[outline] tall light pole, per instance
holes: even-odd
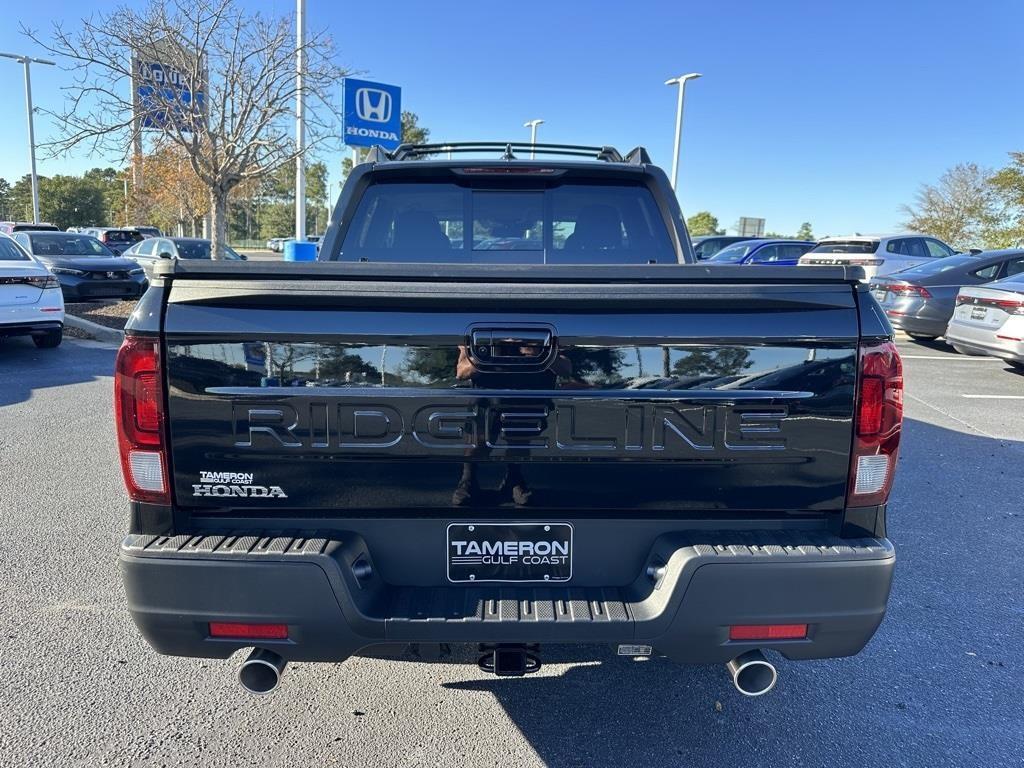
[[[296,23],[296,174],[295,238],[297,242],[304,242],[306,237],[305,174],[304,161],[305,140],[304,103],[305,37],[305,0],[297,0]]]
[[[0,52],[0,56],[12,59],[24,65],[24,75],[29,146],[30,154],[32,201],[33,211],[33,223],[39,223],[39,204],[38,181],[35,150],[34,127],[34,117],[31,90],[30,64],[34,63],[46,65],[56,65],[53,61],[16,54]]]
[[[536,144],[537,129],[540,124],[544,123],[544,119],[534,119],[524,123],[524,127],[531,128],[531,147]],[[531,149],[530,160],[535,159],[535,152]]]
[[[674,150],[671,181],[673,189],[676,189],[677,184],[684,102],[685,88],[687,81],[699,78],[703,75],[699,73],[690,73],[666,80],[665,85],[678,85],[678,96],[675,129]]]

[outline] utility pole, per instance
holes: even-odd
[[[544,123],[544,119],[534,119],[524,123],[524,127],[527,127],[531,129],[531,153],[530,158],[531,160],[535,159],[535,153],[532,148],[536,143],[537,128],[540,124]]]
[[[304,165],[305,135],[304,73],[305,67],[305,0],[297,0],[296,19],[296,129],[296,177],[295,192],[296,196],[295,219],[295,238],[297,242],[304,242],[306,238],[305,169]]]
[[[703,76],[699,73],[690,73],[666,80],[664,85],[678,85],[678,92],[673,161],[671,178],[673,190],[677,188],[678,173],[683,113],[685,90],[686,82]]]
[[[0,56],[12,59],[24,65],[24,76],[30,160],[33,223],[39,224],[39,196],[34,131],[34,114],[31,89],[31,80],[30,67],[31,63],[54,66],[56,62],[24,55],[0,52]]]

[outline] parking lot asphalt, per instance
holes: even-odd
[[[126,505],[117,463],[111,404],[112,347],[72,339],[56,350],[39,350],[23,339],[0,341],[0,580],[4,611],[0,624],[0,765],[517,766],[1007,766],[1024,764],[1024,643],[1024,511],[1020,500],[1024,469],[1024,377],[997,360],[957,356],[941,344],[923,345],[902,339],[907,391],[906,422],[897,483],[889,508],[889,535],[896,543],[899,562],[888,616],[868,648],[855,658],[818,662],[779,661],[780,683],[767,697],[746,700],[734,690],[722,667],[677,667],[663,660],[631,661],[596,647],[594,663],[568,663],[559,648],[546,649],[543,671],[524,679],[497,679],[471,665],[354,659],[340,665],[291,665],[278,692],[268,697],[251,697],[236,684],[237,658],[224,662],[159,657],[146,646],[128,618],[116,563],[117,545],[126,527]]]

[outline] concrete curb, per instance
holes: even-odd
[[[122,331],[89,321],[66,312],[64,322],[67,325],[87,333],[98,340],[119,345],[121,344],[124,338],[124,333]]]

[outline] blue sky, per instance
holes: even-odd
[[[730,228],[741,215],[766,217],[768,230],[792,233],[806,219],[818,234],[892,230],[900,223],[900,204],[911,201],[916,188],[958,161],[1000,166],[1009,151],[1024,150],[1024,60],[1019,53],[1024,4],[1016,0],[881,2],[870,0],[831,1],[607,2],[342,2],[306,0],[311,27],[327,28],[334,36],[343,63],[368,77],[403,86],[403,107],[415,111],[437,140],[529,138],[523,121],[541,117],[540,141],[647,146],[656,162],[670,168],[676,93],[663,80],[693,70],[705,75],[688,87],[679,194],[686,215],[707,208]],[[7,104],[0,126],[0,176],[13,180],[28,171],[21,71],[17,64],[0,59]],[[38,0],[8,9],[0,33],[0,50],[32,51],[15,20],[40,29],[56,19],[73,26],[85,7],[70,0]],[[39,66],[32,71],[37,106],[55,106],[69,74]],[[40,173],[79,172],[105,160],[81,155],[40,163]],[[288,0],[248,0],[247,7],[283,14],[295,8]],[[341,155],[326,157],[337,182]],[[36,132],[43,140],[53,129],[40,118]],[[111,0],[93,0],[93,10],[113,7]]]

